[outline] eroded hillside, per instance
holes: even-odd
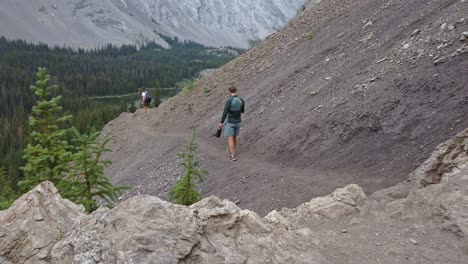
[[[468,101],[468,39],[464,34],[468,29],[468,4],[463,1],[427,1],[423,4],[418,1],[323,1],[314,8],[300,16],[287,27],[233,62],[202,81],[193,93],[182,95],[165,105],[154,118],[164,130],[165,121],[170,120],[188,127],[195,126],[207,132],[212,131],[218,120],[228,84],[236,83],[247,102],[247,111],[242,138],[244,149],[272,160],[300,166],[331,167],[372,171],[379,167],[383,175],[402,177],[424,159],[438,142],[448,138],[467,125]],[[213,92],[205,94],[204,87]],[[191,113],[187,111],[191,103]]]
[[[468,3],[464,1],[392,1],[331,1],[322,1],[303,12],[286,27],[211,75],[200,80],[194,91],[185,91],[153,111],[149,120],[139,121],[142,117],[138,114],[134,117],[127,116],[115,120],[104,133],[115,137],[110,146],[115,152],[109,156],[114,163],[108,172],[117,183],[131,184],[136,187],[130,196],[139,193],[156,194],[163,198],[180,170],[175,154],[182,149],[184,137],[197,127],[201,161],[210,174],[201,185],[203,193],[236,200],[241,206],[263,214],[274,208],[296,206],[312,197],[326,194],[346,184],[357,183],[369,194],[404,180],[405,176],[423,161],[438,143],[450,137],[468,125],[468,36]],[[238,87],[247,104],[240,140],[240,153],[236,165],[227,161],[223,142],[212,137],[220,118],[227,87],[234,84]]]

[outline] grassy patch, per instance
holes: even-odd
[[[198,82],[197,81],[193,81],[189,83],[186,87],[189,91],[193,91],[195,87],[196,87]]]

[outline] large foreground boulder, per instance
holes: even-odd
[[[50,258],[49,253],[53,245],[63,238],[65,234],[69,233],[76,222],[84,216],[84,208],[60,197],[57,190],[51,182],[44,182],[20,198],[7,210],[0,212],[0,263],[6,262],[19,263],[50,263]]]
[[[211,196],[190,207],[175,205],[151,196],[138,196],[128,199],[112,209],[102,208],[90,214],[85,214],[83,208],[61,198],[56,189],[49,181],[43,183],[16,201],[10,209],[0,212],[0,263],[189,263],[193,264],[230,263],[299,263],[316,264],[335,263],[466,263],[468,249],[468,129],[440,145],[434,154],[403,183],[375,193],[368,198],[358,185],[349,185],[327,196],[315,198],[297,208],[274,211],[262,219],[254,212],[241,209],[231,202]]]
[[[321,255],[310,235],[312,231],[306,227],[296,227],[285,219],[279,220],[273,217],[260,218],[256,213],[238,208],[234,203],[214,197],[209,197],[190,207],[176,205],[150,196],[141,196],[130,198],[113,209],[102,208],[91,214],[84,214],[83,209],[60,197],[54,186],[49,182],[44,182],[21,198],[9,209],[0,213],[0,262],[11,263],[196,263],[296,263],[312,264],[329,263]],[[327,212],[332,215],[351,213],[348,208],[336,204],[340,203],[353,204],[353,198],[357,192],[360,201],[363,191],[355,185],[340,190],[326,198],[302,206],[300,210],[308,211]]]
[[[183,263],[326,263],[306,236],[311,230],[287,230],[262,219],[253,212],[241,210],[233,203],[213,197],[207,198],[191,207],[175,205],[150,196],[142,196],[129,199],[112,210],[103,209],[82,218],[73,231],[61,241],[55,245],[52,251],[52,259],[54,263]]]
[[[377,201],[378,206],[385,209],[390,216],[397,216],[403,219],[425,216],[433,220],[438,224],[440,228],[453,232],[464,240],[466,249],[468,250],[468,128],[453,138],[439,145],[436,150],[422,165],[409,175],[408,181],[390,188],[376,192],[372,195],[371,199]]]

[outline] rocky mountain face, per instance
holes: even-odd
[[[294,16],[304,0],[263,0],[259,1],[193,0],[176,1],[172,0],[39,0],[18,1],[12,0],[5,0],[0,3],[0,34],[10,38],[24,39],[29,41],[78,47],[96,47],[111,43],[119,44],[140,43],[153,40],[167,46],[165,42],[160,38],[159,34],[175,37],[185,40],[191,40],[211,46],[229,46],[247,48],[250,41],[255,41],[264,38],[284,25],[290,18]]]
[[[306,264],[375,263],[466,263],[468,240],[468,129],[445,143],[440,145],[428,160],[409,176],[408,180],[393,187],[379,191],[368,198],[359,186],[351,185],[338,189],[328,196],[316,198],[296,208],[275,210],[261,219],[256,213],[238,208],[234,203],[214,197],[209,197],[190,207],[174,205],[151,196],[137,196],[125,201],[113,209],[102,208],[88,215],[83,213],[84,209],[61,198],[54,186],[48,182],[43,183],[16,201],[12,207],[0,213],[0,263],[189,263],[193,264],[230,263],[302,263]]]

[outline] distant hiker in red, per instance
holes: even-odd
[[[244,101],[241,97],[237,96],[237,90],[235,86],[228,87],[228,89],[230,96],[226,102],[219,127],[220,128],[224,128],[224,136],[228,138],[228,142],[229,148],[227,151],[229,155],[231,161],[236,161],[236,153],[237,137],[240,131],[241,123],[241,114],[244,113],[245,105]]]
[[[141,93],[141,104],[143,104],[144,108],[144,110],[145,114],[149,114],[149,105],[151,101],[151,97],[149,93],[146,89],[143,89]]]

